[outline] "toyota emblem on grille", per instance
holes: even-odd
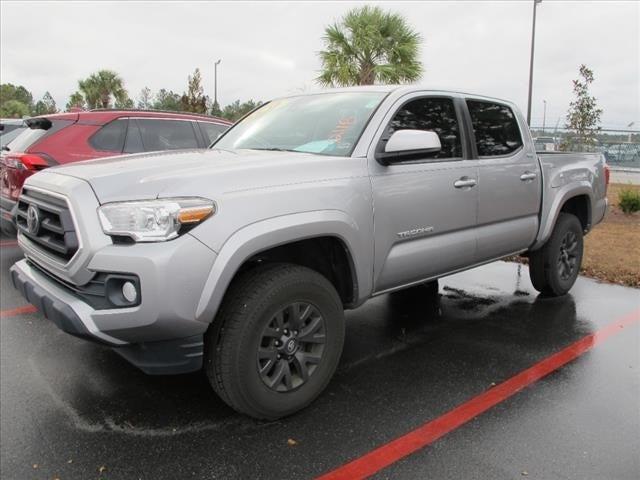
[[[29,232],[33,235],[37,235],[40,227],[40,217],[38,209],[35,205],[30,205],[27,210],[27,228]]]

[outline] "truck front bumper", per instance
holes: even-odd
[[[202,368],[203,350],[203,336],[209,324],[195,320],[195,311],[200,293],[192,288],[198,281],[202,285],[216,257],[215,253],[190,236],[163,244],[163,248],[158,244],[115,246],[105,247],[94,255],[90,265],[109,265],[109,271],[133,274],[140,279],[140,304],[133,307],[101,309],[93,308],[68,285],[45,272],[28,258],[17,262],[10,270],[12,282],[22,295],[60,329],[71,335],[112,347],[119,354],[146,373],[153,374],[174,374],[194,371]],[[106,271],[103,267],[95,271]]]

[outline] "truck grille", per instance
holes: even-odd
[[[60,261],[66,263],[72,258],[79,248],[78,240],[70,210],[66,201],[62,198],[33,189],[24,187],[19,199],[16,220],[16,225],[19,231],[36,245],[40,249],[51,257]]]

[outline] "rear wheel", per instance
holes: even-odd
[[[529,267],[530,277],[534,288],[544,294],[550,296],[560,296],[566,294],[575,282],[580,270],[583,254],[583,237],[582,226],[578,218],[571,214],[562,212],[559,216],[551,236],[542,248],[529,254]]]
[[[344,338],[344,323],[342,303],[334,287],[325,277],[310,269],[294,265],[276,264],[256,268],[243,274],[233,282],[206,339],[207,356],[206,371],[212,386],[224,401],[237,411],[261,419],[274,419],[289,415],[303,408],[316,398],[326,386],[335,371],[341,354]]]

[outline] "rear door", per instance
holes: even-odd
[[[534,241],[538,229],[541,194],[541,182],[538,162],[534,151],[524,141],[525,136],[521,129],[521,125],[525,125],[522,118],[518,119],[513,108],[509,104],[481,99],[466,98],[466,103],[473,132],[474,144],[478,160],[478,194],[477,263],[500,257],[526,249]]]
[[[198,148],[202,147],[195,129],[198,128],[194,121],[188,120],[153,118],[136,118],[135,122],[138,128],[142,148],[147,152],[181,149]],[[128,144],[124,150],[127,150]]]
[[[475,236],[477,197],[477,161],[469,159],[461,100],[447,96],[426,95],[419,92],[400,98],[385,117],[374,142],[376,150],[381,148],[395,130],[412,129],[435,131],[441,140],[442,148],[439,152],[424,154],[407,162],[382,165],[370,152],[368,161],[374,200],[375,254],[374,277],[375,289],[378,293],[459,269],[472,263],[475,256],[476,241]]]

